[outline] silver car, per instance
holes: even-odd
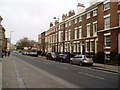
[[[75,55],[74,57],[70,59],[70,63],[73,64],[79,64],[81,66],[85,64],[88,64],[92,66],[93,64],[93,60],[90,56],[82,55]]]

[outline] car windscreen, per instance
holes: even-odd
[[[51,53],[51,55],[56,55],[56,53]]]
[[[59,54],[59,56],[68,56],[65,54]]]

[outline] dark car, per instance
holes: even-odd
[[[56,60],[56,59],[58,55],[56,53],[52,52],[46,54],[46,59],[49,59]]]
[[[64,62],[70,62],[70,55],[68,54],[59,54],[57,58],[57,61]]]

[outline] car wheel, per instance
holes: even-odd
[[[66,59],[65,62],[68,63],[69,61],[69,59]]]
[[[74,64],[73,63],[70,59],[70,64]]]
[[[90,66],[93,66],[93,64],[90,64]]]
[[[63,60],[61,58],[60,61],[61,62],[63,63]]]
[[[81,62],[78,64],[81,66],[83,66],[83,63]]]

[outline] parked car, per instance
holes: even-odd
[[[22,52],[23,55],[27,55],[29,53],[27,52]]]
[[[38,56],[37,52],[29,52],[29,55],[32,56],[36,56],[37,57]]]
[[[57,61],[64,62],[70,62],[70,55],[66,54],[59,54],[57,58]]]
[[[81,66],[85,64],[88,64],[92,66],[93,64],[93,60],[90,56],[82,55],[75,55],[74,57],[70,59],[70,63],[73,64],[79,64]]]
[[[46,59],[51,59],[56,60],[56,59],[58,56],[59,55],[53,52],[50,52],[46,54]]]

